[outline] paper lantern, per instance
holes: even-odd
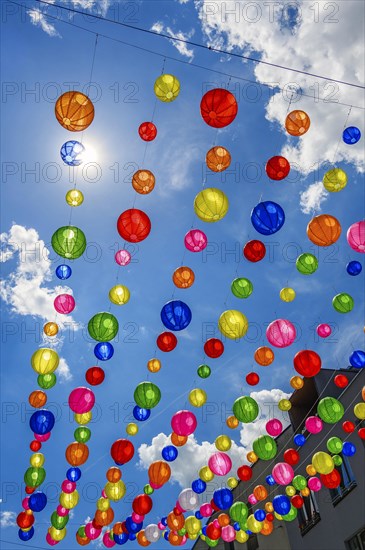
[[[224,346],[221,340],[215,338],[211,338],[206,341],[204,345],[204,351],[207,356],[211,358],[217,358],[221,356],[223,354],[224,350]]]
[[[296,335],[296,331],[294,325],[290,321],[283,319],[278,319],[269,324],[266,330],[266,336],[270,344],[274,346],[279,348],[283,348],[291,345],[295,341]]]
[[[141,123],[138,129],[139,136],[140,136],[142,140],[147,142],[152,141],[156,138],[157,134],[157,129],[154,123],[152,122],[144,122],[142,123]]]
[[[74,442],[67,446],[65,454],[67,462],[72,466],[79,466],[83,464],[87,461],[89,455],[89,451],[88,446],[82,443]]]
[[[318,261],[316,257],[312,254],[308,253],[304,253],[300,255],[299,255],[296,261],[296,267],[298,271],[302,274],[306,275],[310,275],[314,273],[318,268]]]
[[[302,376],[307,377],[312,377],[316,376],[319,372],[321,368],[322,362],[320,357],[317,353],[312,350],[302,350],[297,353],[294,357],[294,367],[297,372]]]
[[[159,388],[154,384],[150,382],[146,381],[138,384],[134,392],[134,399],[137,405],[142,408],[147,409],[151,409],[155,407],[159,402],[161,398],[161,393]]]
[[[361,137],[361,133],[358,127],[351,126],[344,129],[342,137],[344,142],[349,145],[353,145],[357,143],[360,139]]]
[[[344,413],[344,408],[341,402],[336,399],[332,397],[325,397],[319,401],[317,408],[317,412],[319,416],[323,421],[327,423],[334,424],[339,421],[343,417]]]
[[[335,310],[340,313],[348,313],[353,310],[354,305],[354,301],[352,297],[347,293],[340,293],[335,296],[332,301],[332,304]]]
[[[222,476],[228,474],[232,467],[232,462],[230,458],[226,453],[221,452],[217,452],[212,454],[208,461],[208,465],[210,469],[215,475]]]
[[[291,135],[297,137],[304,135],[309,129],[310,125],[310,118],[307,113],[301,110],[294,110],[289,113],[286,117],[285,124],[286,131]]]
[[[169,332],[162,332],[158,337],[156,341],[156,343],[159,349],[164,352],[169,352],[176,348],[177,343],[177,339],[175,335],[173,333]]]
[[[174,75],[168,74],[163,74],[157,78],[154,85],[154,91],[156,96],[160,101],[168,103],[174,101],[180,93],[180,83],[178,79]]]
[[[171,470],[169,464],[163,461],[154,461],[150,466],[148,470],[148,474],[150,482],[154,484],[156,487],[160,487],[166,483],[170,478],[171,474]]]
[[[74,226],[66,226],[60,227],[52,236],[51,242],[54,252],[62,257],[70,259],[76,259],[82,255],[86,248],[86,238],[82,230]]]
[[[290,165],[287,159],[281,156],[274,156],[267,161],[266,168],[266,173],[270,179],[278,181],[284,179],[289,174],[290,170]]]
[[[70,91],[61,95],[57,100],[55,106],[55,114],[58,121],[66,130],[76,132],[85,130],[92,122],[94,118],[94,107],[92,101],[83,93],[76,91]]]
[[[231,285],[231,290],[234,295],[238,298],[247,298],[252,294],[253,290],[253,285],[251,281],[249,279],[245,278],[237,278],[235,279],[234,279]]]
[[[132,186],[137,193],[142,194],[148,194],[154,190],[155,184],[155,177],[153,173],[149,170],[144,169],[139,171],[135,172],[132,178]]]
[[[239,339],[243,337],[246,333],[248,329],[248,323],[247,319],[244,314],[236,310],[227,310],[221,314],[218,323],[218,327],[221,333],[225,336],[230,339]]]
[[[335,168],[326,172],[323,179],[323,184],[326,190],[330,192],[338,192],[345,188],[347,184],[347,176],[346,172],[339,168]]]
[[[195,278],[194,273],[192,269],[186,266],[181,266],[174,271],[172,279],[174,284],[178,288],[184,289],[189,288],[193,285]]]
[[[288,485],[293,480],[294,476],[294,470],[290,465],[285,462],[279,462],[273,467],[272,474],[275,481],[277,483],[280,485]]]
[[[46,336],[51,337],[56,336],[59,330],[59,328],[57,324],[53,322],[49,322],[45,324],[43,328],[43,331]]]
[[[211,170],[215,172],[221,172],[225,170],[230,166],[231,160],[231,156],[229,152],[225,147],[219,146],[215,146],[208,151],[206,155],[206,161],[207,167]]]
[[[269,366],[274,360],[274,353],[271,349],[271,348],[264,346],[257,348],[254,355],[255,362],[256,361],[259,365],[264,366]]]
[[[256,240],[251,240],[245,244],[243,250],[243,254],[245,258],[249,261],[254,262],[254,263],[262,260],[265,256],[266,252],[266,248],[263,242]]]
[[[140,242],[147,238],[151,230],[151,223],[147,214],[140,210],[133,208],[123,212],[119,217],[117,223],[117,228],[118,232],[123,239],[129,242],[135,243]]]
[[[357,222],[350,226],[347,232],[347,240],[350,247],[355,251],[359,253],[365,253],[365,220]]]
[[[99,342],[103,343],[108,342],[113,339],[117,335],[119,328],[119,324],[117,318],[109,312],[99,312],[90,319],[88,323],[88,330],[90,337]]]
[[[122,465],[127,463],[133,458],[135,450],[134,451],[134,446],[130,440],[126,439],[117,439],[112,445],[110,451],[111,456],[117,465]]]
[[[83,194],[80,190],[74,189],[67,191],[65,198],[67,204],[72,207],[76,207],[80,206],[83,202],[84,200],[84,196]]]
[[[207,238],[204,232],[200,230],[196,229],[192,229],[185,235],[184,240],[185,247],[192,252],[200,252],[206,248],[207,244]]]
[[[195,415],[191,411],[185,410],[181,410],[174,414],[171,420],[171,426],[174,433],[181,436],[188,436],[192,434],[195,430],[197,426],[197,421]]]
[[[259,408],[257,403],[252,397],[248,396],[242,396],[235,400],[233,407],[233,412],[235,417],[241,422],[246,423],[250,423],[254,421],[257,417],[259,413]]]
[[[221,128],[231,124],[237,115],[238,109],[237,101],[232,93],[225,89],[217,88],[207,92],[202,98],[200,106],[201,114],[204,121],[210,126],[216,128]]]
[[[114,304],[119,306],[128,303],[128,302],[130,298],[130,292],[129,290],[126,286],[119,284],[112,287],[109,292],[109,300]]]
[[[276,233],[283,227],[285,220],[285,215],[284,211],[280,205],[272,201],[263,201],[254,207],[251,213],[251,221],[254,228],[260,233],[264,235],[271,235]]]
[[[228,199],[224,192],[216,188],[205,188],[197,194],[194,201],[194,210],[197,216],[204,222],[213,223],[219,221],[227,214],[229,206]]]
[[[295,299],[296,293],[293,288],[288,287],[284,287],[280,292],[280,299],[285,302],[291,302]]]
[[[307,235],[310,241],[314,244],[320,246],[330,246],[336,242],[339,238],[341,234],[342,229],[340,224],[338,220],[333,216],[327,214],[323,214],[313,218],[309,223],[307,227]]]
[[[277,446],[274,439],[267,435],[263,435],[255,439],[253,443],[253,449],[256,454],[260,459],[265,460],[270,460],[276,456],[277,452]]]
[[[312,463],[317,472],[321,474],[328,474],[332,472],[334,468],[334,463],[332,458],[329,454],[322,451],[319,451],[313,455],[312,459]]]

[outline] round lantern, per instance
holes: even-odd
[[[285,124],[286,131],[291,135],[297,137],[304,135],[309,129],[310,125],[310,118],[307,113],[301,110],[294,110],[289,113],[286,117]]]
[[[221,340],[215,338],[211,338],[206,341],[204,345],[204,351],[207,356],[211,358],[217,358],[221,356],[223,354],[224,350],[224,346]]]
[[[313,455],[312,459],[312,463],[317,472],[321,474],[328,474],[332,472],[334,468],[334,463],[332,458],[329,454],[322,451],[319,451]]]
[[[86,248],[86,238],[82,230],[74,226],[69,225],[69,226],[60,227],[53,235],[51,241],[52,247],[55,253],[62,257],[69,259],[76,259],[82,255]]]
[[[166,483],[170,478],[171,474],[171,470],[169,464],[163,461],[154,461],[150,466],[148,470],[148,474],[149,478],[151,484],[155,485],[156,487],[160,487]]]
[[[347,293],[340,293],[335,296],[332,301],[332,304],[335,310],[340,313],[348,313],[353,310],[354,305],[354,301],[352,297]]]
[[[195,415],[191,412],[187,410],[181,410],[173,415],[171,422],[171,426],[174,433],[181,436],[188,436],[192,434],[195,430],[197,426],[197,421]]]
[[[318,325],[316,329],[316,331],[319,337],[324,338],[326,338],[330,336],[332,332],[331,326],[327,324],[323,323],[319,325]]]
[[[207,238],[204,232],[200,230],[196,229],[192,229],[185,235],[184,242],[185,246],[189,251],[194,252],[200,252],[206,248],[207,244]]]
[[[212,454],[208,461],[208,465],[211,471],[216,475],[220,476],[224,476],[229,473],[232,467],[232,462],[230,458],[226,453],[221,452],[217,452]]]
[[[344,129],[342,137],[344,142],[349,145],[353,145],[357,143],[360,139],[361,137],[361,133],[358,127],[351,126]]]
[[[268,325],[266,332],[266,336],[270,344],[276,347],[281,348],[287,347],[291,345],[295,341],[296,335],[296,331],[294,325],[290,321],[283,319],[277,319]]]
[[[72,167],[81,165],[83,161],[82,157],[85,150],[83,144],[75,140],[71,140],[64,143],[61,148],[60,153],[62,159],[65,164]]]
[[[227,310],[221,314],[218,323],[218,327],[221,333],[225,336],[230,339],[239,339],[243,337],[246,333],[248,329],[248,322],[246,317],[240,312],[236,310]]]
[[[135,172],[132,178],[132,185],[135,191],[140,194],[149,194],[154,189],[155,183],[155,176],[151,171],[143,169],[144,170],[139,170]]]
[[[365,253],[365,220],[357,222],[350,226],[347,232],[347,240],[350,247],[355,251],[359,253]]]
[[[290,165],[287,159],[281,156],[274,156],[267,161],[266,168],[266,172],[269,178],[273,180],[279,181],[285,178],[289,174],[290,170]]]
[[[34,352],[31,358],[31,365],[34,371],[41,375],[53,373],[57,368],[59,364],[59,357],[56,351],[50,348],[40,348],[35,352]]]
[[[89,388],[83,387],[79,387],[70,392],[68,402],[70,409],[74,412],[78,414],[82,414],[90,411],[93,407],[95,403],[95,396],[93,392]]]
[[[174,271],[172,279],[174,284],[178,288],[184,289],[189,288],[193,285],[195,279],[195,275],[192,269],[186,266],[181,266]]]
[[[259,408],[257,403],[252,397],[248,396],[242,396],[235,400],[233,407],[233,414],[240,422],[245,423],[250,423],[254,421],[257,417],[259,413]]]
[[[190,323],[192,318],[192,314],[189,306],[185,303],[179,300],[172,300],[164,305],[161,311],[161,319],[166,328],[170,330],[176,331],[180,331],[185,329]]]
[[[161,398],[161,393],[159,388],[154,384],[150,382],[146,381],[138,384],[134,392],[134,399],[137,405],[141,408],[147,409],[151,409],[158,405]]]
[[[326,172],[323,179],[323,184],[326,190],[330,192],[338,192],[345,188],[347,184],[347,176],[346,172],[339,168],[335,168]]]
[[[224,192],[216,188],[205,188],[197,194],[194,201],[194,210],[197,216],[204,222],[213,223],[219,221],[227,214],[229,206],[228,199]]]
[[[80,206],[83,202],[84,200],[84,196],[83,194],[80,190],[74,189],[67,191],[65,198],[68,205],[72,207],[76,207]]]
[[[126,241],[134,243],[140,242],[147,238],[151,230],[151,223],[147,214],[140,210],[133,208],[123,212],[119,217],[117,223],[117,229],[120,236]]]
[[[119,324],[117,318],[109,312],[99,312],[90,319],[88,323],[88,330],[90,337],[99,342],[108,342],[113,339],[117,335],[119,328]]]
[[[325,397],[319,401],[317,408],[317,412],[319,416],[323,421],[327,423],[334,424],[339,421],[343,417],[344,413],[344,408],[341,402],[336,399],[332,397]]]
[[[154,85],[154,92],[157,98],[161,101],[166,103],[171,102],[175,100],[179,94],[180,90],[180,83],[178,79],[174,75],[168,74],[163,74],[157,78]]]
[[[164,352],[169,352],[176,348],[177,343],[177,339],[175,335],[173,333],[169,332],[162,332],[158,337],[156,341],[157,345],[160,350]]]
[[[313,218],[309,223],[307,227],[307,235],[310,241],[314,244],[320,246],[330,246],[336,242],[339,238],[341,234],[342,229],[340,224],[338,220],[333,216],[327,214],[323,214]]]
[[[266,435],[262,435],[257,438],[253,443],[253,449],[256,454],[260,459],[265,460],[270,460],[276,456],[277,452],[277,446],[275,440],[270,436]]]
[[[248,261],[255,262],[261,261],[265,256],[266,252],[266,248],[263,242],[256,240],[251,240],[246,243],[243,249],[243,255]]]
[[[254,355],[254,358],[257,363],[262,366],[269,366],[274,360],[274,353],[271,349],[271,348],[264,346],[257,348]]]
[[[127,463],[133,458],[134,454],[134,447],[132,443],[127,439],[117,439],[112,445],[110,451],[111,456],[117,465],[122,465]]]
[[[203,97],[200,105],[201,115],[204,121],[210,126],[216,128],[221,128],[231,124],[237,115],[238,109],[237,101],[232,93],[225,89],[217,88],[207,92]]]
[[[249,279],[240,277],[242,278],[238,278],[234,279],[231,285],[231,290],[234,295],[238,298],[247,298],[251,295],[253,291],[253,287],[252,283]]]
[[[294,357],[294,367],[297,372],[302,376],[308,377],[312,377],[316,376],[319,372],[322,364],[320,356],[315,352],[311,350],[302,350],[297,353]]]
[[[94,118],[94,107],[92,101],[83,93],[76,91],[70,91],[61,95],[57,100],[55,106],[55,114],[58,121],[66,130],[76,132],[85,130],[92,122]]]
[[[251,213],[251,222],[255,229],[260,233],[264,235],[270,235],[274,234],[280,230],[284,224],[285,220],[285,215],[284,211],[280,205],[272,201],[264,201],[255,206]]]
[[[206,161],[207,167],[211,170],[215,172],[221,172],[225,170],[230,166],[231,160],[231,156],[229,152],[225,147],[219,146],[215,146],[208,151],[206,155]]]
[[[309,253],[304,253],[299,255],[296,261],[296,267],[298,271],[302,274],[306,275],[310,275],[314,273],[318,268],[318,260],[313,254]]]
[[[157,129],[154,123],[150,122],[144,122],[142,123],[141,123],[138,129],[139,136],[140,136],[142,140],[147,142],[152,141],[156,138],[157,134]]]
[[[273,467],[272,474],[275,481],[277,483],[280,485],[288,485],[293,480],[294,476],[294,471],[292,467],[288,463],[284,462],[279,462]]]
[[[346,267],[347,273],[352,276],[356,276],[360,274],[362,270],[362,266],[360,262],[354,260],[349,262]]]

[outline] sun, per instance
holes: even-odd
[[[88,163],[94,163],[98,162],[99,158],[98,150],[97,149],[94,145],[89,142],[85,142],[87,143],[83,143],[85,149],[83,153],[81,154],[82,160],[84,165]]]

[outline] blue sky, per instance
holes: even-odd
[[[78,488],[82,497],[68,526],[68,535],[59,548],[76,548],[75,532],[88,515],[92,517],[107,468],[113,464],[108,452],[113,440],[124,436],[132,408],[133,391],[139,381],[150,379],[160,386],[163,399],[133,441],[136,451],[133,461],[122,468],[128,496],[113,506],[118,520],[130,514],[132,501],[148,480],[146,469],[139,465],[138,448],[147,443],[146,457],[154,455],[153,437],[170,433],[171,414],[187,406],[188,391],[200,386],[207,392],[210,409],[194,410],[198,419],[194,452],[204,454],[204,442],[213,442],[216,436],[227,431],[223,422],[235,399],[253,390],[245,384],[245,375],[253,369],[260,374],[261,404],[278,401],[274,388],[290,394],[289,378],[294,374],[292,359],[297,351],[307,348],[317,350],[327,368],[347,367],[350,352],[363,347],[363,274],[354,278],[346,274],[346,262],[361,257],[350,249],[345,238],[348,226],[363,218],[362,142],[351,149],[339,140],[349,107],[303,99],[295,103],[312,117],[311,129],[303,138],[303,147],[287,137],[277,119],[284,121],[288,105],[279,92],[269,104],[268,87],[257,85],[254,89],[263,92],[258,101],[249,101],[246,83],[232,78],[229,86],[239,99],[239,111],[234,124],[217,133],[200,119],[199,102],[208,87],[227,87],[228,78],[211,71],[216,70],[260,82],[266,77],[241,60],[194,48],[178,52],[170,41],[75,15],[75,24],[187,62],[183,64],[166,58],[165,71],[179,77],[182,92],[172,104],[157,103],[154,120],[159,135],[148,147],[143,167],[144,144],[136,133],[140,123],[150,119],[155,105],[153,83],[162,70],[163,58],[101,37],[96,50],[91,97],[95,99],[95,119],[82,138],[100,175],[95,182],[95,170],[77,171],[78,185],[86,197],[83,205],[73,211],[72,222],[84,230],[89,243],[88,256],[73,262],[73,276],[68,282],[77,303],[72,318],[79,330],[65,330],[57,348],[63,361],[63,375],[47,397],[57,417],[51,440],[44,446],[48,507],[36,516],[35,535],[30,544],[43,548],[51,513],[57,505],[56,491],[67,468],[63,450],[73,439],[74,424],[68,413],[67,398],[72,388],[84,384],[84,371],[95,363],[92,346],[83,329],[92,315],[109,308],[108,291],[115,283],[117,268],[112,256],[121,243],[115,223],[121,212],[131,207],[136,196],[129,179],[137,167],[153,170],[157,186],[151,195],[137,197],[135,206],[148,212],[153,226],[150,236],[136,248],[133,263],[118,270],[120,282],[130,288],[131,301],[123,307],[111,306],[121,325],[113,359],[105,364],[106,380],[95,391],[99,418],[91,424],[90,456]],[[68,223],[69,209],[63,197],[70,187],[70,174],[59,158],[59,147],[72,136],[57,123],[53,112],[55,99],[74,81],[76,89],[86,90],[89,79],[95,36],[59,22],[54,23],[58,37],[31,23],[28,15],[7,12],[3,20],[3,64],[2,141],[3,174],[2,227],[6,262],[2,263],[4,285],[1,387],[3,407],[2,430],[2,512],[20,512],[24,489],[21,484],[30,454],[30,442],[28,394],[36,387],[36,376],[30,365],[31,354],[42,344],[38,332],[51,309],[58,282],[53,272],[58,263],[53,254],[33,257],[16,251],[9,241],[26,244],[28,250],[42,240],[48,247],[54,230]],[[178,30],[197,42],[218,44],[266,56],[274,53],[234,40],[234,25],[229,29],[215,21],[210,28],[204,21],[202,4],[172,2],[131,2],[135,15],[119,5],[119,19],[147,28]],[[159,310],[174,295],[191,307],[194,317],[188,329],[178,335],[178,347],[170,354],[158,353],[163,369],[157,374],[148,374],[145,363],[156,354],[155,338],[162,329]],[[285,210],[286,222],[280,233],[263,239],[269,250],[264,261],[252,265],[241,257],[245,241],[260,237],[250,223],[250,212],[260,199],[277,201]],[[223,309],[240,309],[250,321],[249,331],[241,342],[227,341],[224,356],[209,362],[213,376],[202,382],[195,371],[204,360],[203,344],[207,336],[219,335],[216,322]],[[254,366],[253,351],[265,342],[266,324],[281,316],[295,322],[300,336],[291,347],[276,352],[276,361],[266,369]],[[193,198],[201,190],[204,177],[207,185],[222,188],[230,200],[229,214],[217,224],[203,224],[193,213]],[[305,233],[312,214],[309,205],[339,218],[343,235],[331,249],[314,250]],[[203,159],[214,142],[229,148],[236,174],[208,174]],[[284,182],[272,182],[263,171],[267,159],[283,151],[300,166]],[[171,510],[182,487],[175,481],[153,495],[154,507],[146,523],[153,523]],[[319,182],[335,160],[348,173],[348,185],[341,193],[322,196]],[[203,254],[184,253],[183,237],[193,224],[208,233],[209,247]],[[195,271],[196,283],[189,290],[175,290],[170,276],[183,261]],[[294,259],[301,252],[313,252],[319,257],[319,270],[309,278],[297,273]],[[248,300],[239,300],[230,293],[230,284],[236,275],[251,279],[255,290]],[[283,44],[293,40],[293,23],[285,26],[262,21],[262,34],[271,30],[274,41]],[[339,292],[348,292],[355,300],[354,311],[342,316],[332,308],[332,297]],[[319,342],[314,329],[322,321],[335,326],[332,338]],[[298,297],[289,305],[279,300],[279,290],[286,285],[295,288]],[[337,97],[341,102],[361,105],[361,98],[342,86]],[[18,541],[12,515],[1,539]],[[349,75],[328,65],[326,75],[354,81],[356,74]],[[297,56],[292,51],[290,66],[302,69],[306,63],[298,46]],[[178,464],[175,479],[190,479],[185,465]],[[286,85],[289,77],[278,69],[273,81]],[[244,429],[229,433],[238,446],[244,437]],[[339,23],[345,29],[354,12],[343,12]],[[357,122],[360,110],[352,109],[348,124]],[[322,70],[319,59],[313,59],[313,73]],[[107,13],[114,19],[119,4],[113,4]],[[25,173],[35,167],[40,177]],[[316,159],[318,171],[308,169]],[[209,70],[190,66],[189,60]]]

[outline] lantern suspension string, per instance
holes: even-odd
[[[102,21],[119,25],[127,28],[173,41],[186,44],[192,46],[226,55],[230,57],[234,57],[247,60],[258,64],[262,64],[284,70],[294,72],[300,74],[334,82],[356,88],[365,89],[364,86],[328,77],[289,67],[275,63],[232,52],[195,42],[185,39],[176,37],[172,37],[164,33],[160,33],[156,31],[117,21],[108,18],[78,10],[55,3],[52,4],[43,0],[36,0],[36,2],[52,7],[59,8],[74,13],[97,19]]]
[[[278,85],[274,86],[268,83],[260,83],[254,80],[234,75],[198,64],[154,51],[110,36],[106,34],[96,32],[71,22],[60,19],[57,17],[47,14],[43,14],[45,17],[73,27],[92,34],[97,34],[101,37],[129,47],[142,51],[148,54],[156,55],[160,57],[166,57],[166,59],[192,67],[204,70],[223,76],[230,76],[235,80],[241,81],[257,85],[266,87],[272,90],[276,89],[282,92],[285,90]],[[301,91],[299,95],[312,99],[316,99],[316,101],[321,101],[326,104],[332,104],[350,107],[350,104],[338,101],[334,102],[328,101],[328,99],[320,97],[314,97],[314,95],[306,94]],[[23,8],[23,6],[13,0],[8,0],[8,2]],[[365,110],[365,106],[352,105],[353,108]]]
[[[352,110],[352,106],[350,106],[349,110],[342,129],[342,132],[339,137],[336,148],[333,160],[333,164],[335,165],[336,161],[336,159],[340,144],[342,142],[342,138],[343,132],[346,128],[347,126],[348,120],[350,116]]]

